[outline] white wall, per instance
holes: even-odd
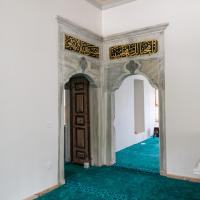
[[[143,76],[138,75],[136,76],[131,76],[125,79],[120,87],[115,93],[115,120],[114,125],[115,123],[116,141],[116,151],[118,151],[132,145],[142,141],[146,139],[151,135],[153,134],[153,130],[155,118],[155,104],[154,100],[152,103],[152,101],[155,97],[155,90]],[[134,79],[144,80],[144,102],[145,108],[144,107],[145,128],[145,132],[137,134],[135,134],[135,130],[134,111]]]
[[[0,142],[0,156],[1,160],[0,169],[0,199],[5,200],[19,200],[56,184],[57,184],[58,146],[58,88],[57,55],[57,34],[58,30],[55,16],[60,15],[97,33],[101,33],[101,12],[89,4],[85,1],[75,0],[28,0],[1,0],[0,3],[0,133],[1,137]],[[51,169],[47,170],[49,164]]]
[[[101,12],[83,0],[28,0],[0,0],[0,7],[0,122],[0,156],[1,160],[0,169],[0,199],[7,200],[18,200],[44,189],[57,183],[58,137],[57,106],[57,36],[57,24],[55,20],[55,15],[60,15],[97,33],[101,33]],[[167,169],[168,173],[187,176],[193,176],[192,172],[193,168],[200,156],[199,142],[200,138],[199,118],[200,112],[200,94],[197,89],[200,84],[199,50],[200,36],[199,12],[200,4],[199,0],[186,1],[178,0],[169,0],[165,1],[155,0],[139,0],[122,6],[103,11],[103,34],[107,35],[165,22],[171,22],[165,34],[166,46],[166,84],[167,160]],[[52,170],[47,170],[48,162],[52,162]]]
[[[169,22],[171,25],[167,28],[165,36],[166,56],[166,103],[167,157],[167,172],[170,174],[193,177],[193,169],[200,157],[200,128],[199,124],[200,108],[200,93],[198,89],[200,85],[200,80],[199,76],[200,72],[199,61],[200,27],[199,18],[200,20],[200,4],[199,0],[186,1],[178,0],[169,0],[165,1],[157,0],[153,0],[149,1],[145,0],[139,0],[122,6],[103,11],[103,34],[107,35],[162,23]]]

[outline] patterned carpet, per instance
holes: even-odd
[[[139,144],[134,147],[131,147],[118,152],[117,157],[117,166],[105,167],[92,167],[88,169],[84,169],[82,166],[70,164],[66,164],[65,168],[66,180],[66,184],[59,188],[37,199],[40,200],[200,200],[200,184],[166,178],[161,176],[155,171],[158,170],[158,157],[154,155],[158,152],[158,148],[152,148],[152,151],[146,150],[148,145],[158,146],[158,138],[152,139],[145,141],[146,145]],[[136,148],[144,158],[142,161],[137,161],[137,165],[133,165],[134,161],[128,162],[129,158],[125,157],[132,155],[136,160],[135,153]],[[127,163],[131,169],[123,167],[125,163]],[[122,162],[122,158],[127,160]],[[145,169],[146,171],[141,171],[141,169]],[[147,157],[148,154],[153,156]],[[118,166],[122,164],[122,167]],[[147,159],[145,163],[145,158]]]
[[[154,138],[150,137],[152,138],[146,140],[142,142],[131,146],[120,151],[116,153],[116,162],[115,166],[133,169],[140,171],[142,171],[154,173],[159,173],[159,138]]]

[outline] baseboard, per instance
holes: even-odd
[[[29,197],[24,199],[25,200],[33,200],[39,197],[52,191],[58,188],[59,187],[58,183],[57,185],[55,185],[44,190]]]
[[[191,182],[200,183],[200,178],[194,178],[185,176],[181,176],[172,174],[164,173],[160,173],[160,175],[165,176],[169,178],[178,179],[179,180],[190,181]]]

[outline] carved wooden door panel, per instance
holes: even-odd
[[[85,162],[90,162],[90,131],[89,110],[89,82],[86,78],[82,77],[77,77],[79,78],[72,78],[70,81],[70,103],[71,123],[71,159],[72,163],[82,164]]]

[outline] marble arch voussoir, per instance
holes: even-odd
[[[59,44],[58,55],[58,84],[59,92],[58,90],[59,102],[58,107],[59,113],[58,117],[59,125],[59,156],[58,169],[59,167],[58,179],[60,184],[64,183],[64,133],[63,129],[64,125],[63,111],[63,96],[64,86],[72,76],[79,74],[84,75],[90,79],[91,87],[92,87],[90,96],[93,119],[91,122],[91,142],[92,164],[97,166],[106,165],[112,165],[115,161],[115,129],[114,125],[115,111],[115,90],[118,89],[125,78],[131,75],[137,74],[141,74],[145,76],[153,86],[159,89],[160,105],[160,122],[161,136],[160,141],[161,145],[160,158],[160,171],[163,175],[166,170],[166,155],[165,132],[165,91],[164,46],[164,31],[168,24],[162,24],[108,37],[103,38],[61,17],[57,17],[59,29],[59,35],[58,40]],[[153,54],[132,56],[118,59],[110,59],[109,53],[110,47],[135,43],[141,44],[141,41],[158,41],[158,51],[156,50]],[[86,42],[86,44],[91,44],[99,48],[99,58],[95,58],[65,49],[65,33]]]

